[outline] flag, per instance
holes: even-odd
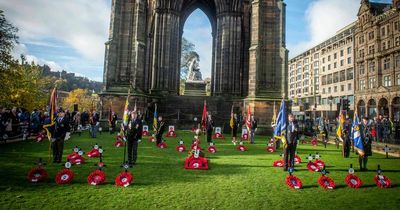
[[[125,105],[124,109],[123,120],[123,124],[125,128],[128,124],[129,116],[129,103],[130,93],[130,89],[128,92],[128,96],[127,96]]]
[[[357,113],[357,109],[354,114],[354,118],[352,126],[352,134],[354,147],[355,147],[358,153],[362,156],[366,153],[364,153],[364,148],[361,136],[359,124],[359,119]]]
[[[204,101],[203,111],[202,114],[201,125],[204,130],[206,128],[207,116],[207,110],[206,101]]]
[[[251,114],[250,105],[248,105],[248,109],[246,119],[246,126],[248,131],[252,130],[251,129]]]
[[[287,123],[286,114],[286,109],[284,99],[282,99],[280,110],[278,114],[276,122],[276,126],[274,129],[274,137],[281,140],[285,148],[287,145],[285,136],[286,132],[286,127]]]
[[[108,122],[109,122],[109,126],[111,126],[112,122],[112,105],[111,103],[109,109]]]
[[[48,112],[49,113],[50,121],[48,122],[49,124],[44,125],[43,128],[45,129],[49,140],[51,140],[52,135],[49,129],[49,128],[55,124],[55,120],[57,115],[57,91],[56,86],[52,91],[51,95],[50,96]]]
[[[275,105],[276,105],[274,100],[273,114],[271,122],[271,126],[274,127],[276,126],[276,116],[277,118],[276,113],[276,109]]]
[[[233,104],[231,110],[230,126],[233,130],[234,124],[234,117],[233,108]]]
[[[155,104],[155,108],[153,120],[153,128],[156,133],[157,130],[157,120],[158,116],[157,109],[157,104]]]
[[[342,111],[340,111],[339,118],[339,123],[336,133],[338,137],[342,142],[344,140],[341,138],[342,134],[344,119],[344,117]]]

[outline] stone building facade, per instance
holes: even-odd
[[[399,12],[400,4],[400,0],[393,0],[391,4],[377,3],[370,2],[367,0],[362,0],[358,15],[358,22],[356,26],[355,37],[356,60],[355,85],[355,102],[360,115],[372,118],[379,114],[391,117],[392,119],[399,120],[400,114],[400,17]]]
[[[354,62],[353,55],[355,22],[338,31],[334,36],[295,57],[289,61],[289,98],[292,102],[292,111],[297,115],[305,115],[310,118],[322,116],[328,116],[335,119],[337,106],[341,99],[349,99],[351,105],[354,100]],[[349,109],[354,109],[352,104]]]
[[[106,44],[106,48],[104,68],[104,88],[101,96],[104,107],[113,100],[114,110],[123,110],[123,102],[129,88],[132,92],[132,98],[143,111],[158,103],[160,108],[159,112],[166,113],[172,111],[161,108],[170,106],[164,103],[174,103],[173,97],[184,97],[179,95],[180,61],[180,50],[184,24],[188,16],[196,9],[201,9],[210,20],[213,40],[211,86],[211,97],[205,98],[210,101],[217,97],[225,98],[229,108],[231,103],[243,110],[243,104],[250,105],[252,112],[259,116],[261,124],[268,124],[272,115],[272,110],[267,108],[272,106],[275,101],[279,101],[287,90],[286,86],[287,70],[287,51],[285,47],[285,3],[281,0],[113,0],[109,38]],[[222,110],[210,110],[217,113]],[[179,109],[178,103],[175,109]]]

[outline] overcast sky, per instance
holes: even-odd
[[[64,69],[97,81],[102,81],[103,75],[104,51],[104,42],[107,41],[111,6],[111,0],[0,0],[0,8],[5,11],[6,18],[19,29],[20,44],[14,49],[14,54],[17,58],[21,53],[26,55],[29,61],[34,61],[40,64],[47,64],[54,70],[60,70]],[[287,47],[290,51],[289,57],[293,57],[300,53],[332,36],[336,31],[356,20],[356,16],[361,0],[285,0],[287,7]],[[204,78],[210,76],[211,60],[211,27],[208,19],[201,10],[195,10],[185,23],[184,35],[187,39],[194,43],[200,55],[200,66]],[[380,2],[391,2],[391,0],[373,0]]]

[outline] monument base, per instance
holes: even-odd
[[[188,81],[190,82],[185,82],[185,88],[184,95],[189,96],[206,96],[206,83],[203,81]]]

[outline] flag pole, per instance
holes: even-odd
[[[128,141],[126,133],[126,128],[124,126],[124,122],[123,122],[122,121],[121,128],[121,129],[123,133],[124,137],[126,140],[124,146],[124,150],[123,165],[126,161],[126,153],[127,145]],[[129,104],[129,100],[131,88],[129,88],[128,93],[127,99],[125,100],[127,100],[127,104]],[[129,117],[128,113],[127,112],[128,118],[129,120]],[[127,123],[129,123],[129,121],[128,119]],[[124,111],[125,113],[125,110]],[[124,121],[124,118],[123,120]]]

